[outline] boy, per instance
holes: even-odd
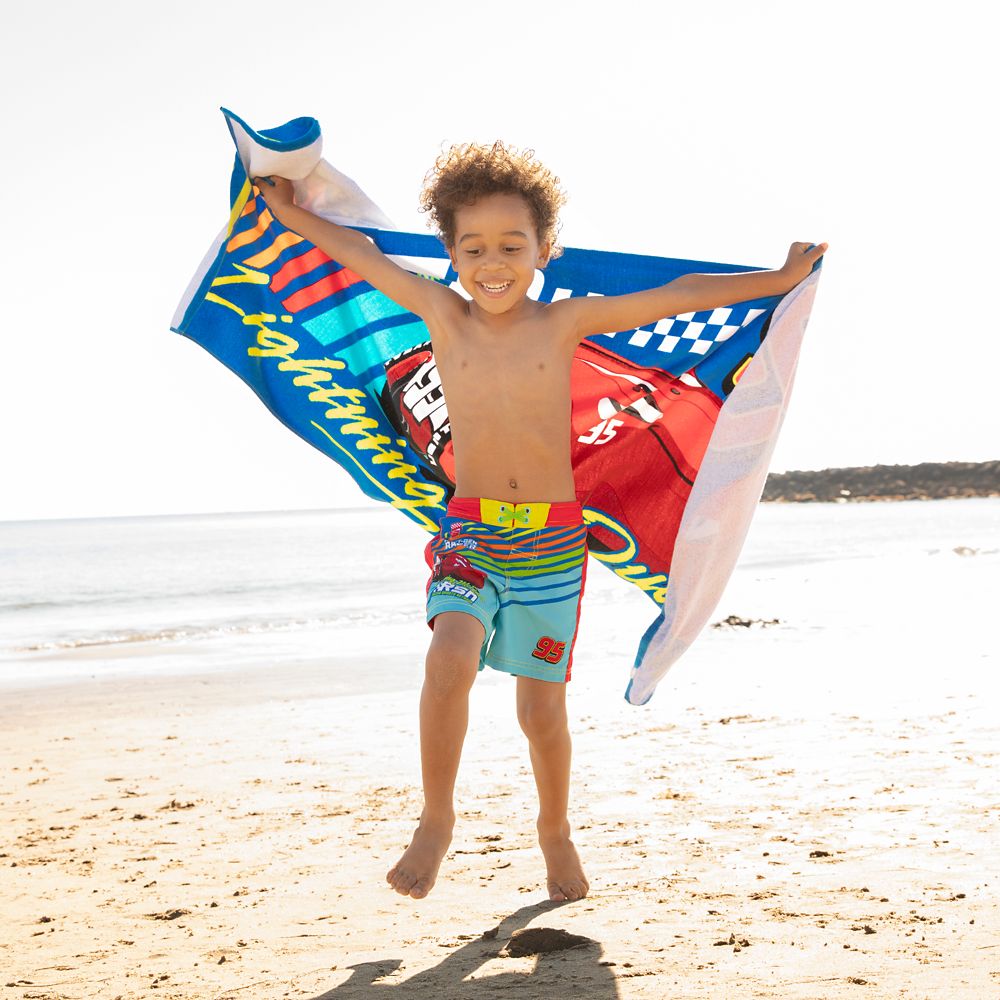
[[[439,158],[425,186],[421,207],[431,212],[468,300],[443,284],[416,277],[389,260],[364,235],[322,220],[294,204],[291,182],[270,177],[261,189],[269,209],[284,224],[427,323],[448,408],[454,453],[456,490],[440,529],[426,550],[433,574],[428,585],[427,620],[433,631],[420,701],[420,735],[424,807],[413,839],[386,879],[398,893],[419,899],[429,894],[451,840],[454,823],[453,791],[468,719],[468,696],[492,631],[489,665],[517,676],[517,715],[527,739],[539,799],[538,838],[545,859],[550,900],[583,899],[589,887],[569,832],[568,805],[571,748],[565,698],[585,573],[586,535],[570,462],[570,370],[575,348],[585,337],[635,328],[667,317],[787,292],[806,276],[827,247],[793,244],[781,270],[720,275],[687,275],[659,288],[622,296],[568,298],[546,305],[526,296],[536,273],[556,253],[557,213],[565,199],[555,176],[527,154],[497,144],[456,146]]]

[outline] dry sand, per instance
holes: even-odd
[[[479,997],[510,988],[522,996],[552,997],[571,987],[579,997],[1000,997],[1000,948],[996,852],[1000,802],[981,798],[998,754],[958,700],[932,715],[887,721],[835,714],[826,719],[711,717],[694,708],[669,724],[604,725],[594,704],[576,726],[577,836],[594,888],[587,901],[555,907],[544,902],[542,860],[532,840],[531,781],[505,686],[481,687],[473,713],[490,735],[473,736],[461,779],[462,819],[433,896],[418,903],[397,898],[381,880],[406,842],[418,811],[410,699],[323,698],[323,665],[282,679],[269,670],[248,671],[236,691],[221,677],[83,684],[8,697],[3,742],[3,997]],[[584,934],[594,945],[535,958],[495,957],[513,930],[530,925]]]
[[[780,594],[758,579],[719,610],[782,620],[781,626],[709,630],[642,710],[625,705],[622,639],[586,616],[570,699],[575,743],[573,819],[593,893],[584,902],[547,904],[542,859],[533,839],[533,789],[508,678],[485,674],[474,688],[471,730],[459,783],[460,825],[436,889],[420,903],[396,896],[382,880],[410,836],[417,815],[416,696],[419,654],[400,660],[413,677],[409,691],[329,698],[326,683],[333,671],[366,669],[359,658],[249,665],[238,674],[90,678],[45,686],[4,688],[0,730],[0,798],[4,819],[0,869],[0,998],[472,997],[689,998],[1000,998],[1000,803],[996,662],[987,621],[959,656],[947,633],[927,634],[926,588],[915,572],[882,579],[870,563],[842,614],[808,626],[785,577]],[[938,554],[934,578],[978,619],[991,608],[987,586],[996,564]],[[562,929],[594,943],[542,955],[498,955],[518,928]],[[849,627],[852,612],[913,577],[900,602],[909,616],[883,625],[879,645],[869,624]],[[624,602],[618,618],[630,648],[640,618]]]

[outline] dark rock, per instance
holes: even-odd
[[[740,627],[749,628],[751,625],[758,624],[764,627],[780,624],[779,619],[749,619],[734,615],[730,615],[720,621],[712,623],[712,628],[733,627]]]
[[[185,909],[175,908],[159,913],[148,914],[147,916],[152,919],[170,921],[177,919],[182,916],[187,915],[192,911]]]
[[[500,957],[522,957],[535,954],[548,953],[582,947],[597,943],[591,939],[582,936],[569,933],[561,929],[543,928],[526,928],[514,932],[506,946],[498,953]]]

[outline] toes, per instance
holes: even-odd
[[[408,895],[417,881],[417,877],[409,873],[401,873],[396,885],[396,891],[403,895]]]
[[[576,901],[585,897],[589,890],[589,886],[585,883],[573,881],[575,882],[568,882],[562,885],[554,882],[549,884],[550,901]]]
[[[396,866],[387,874],[386,879],[390,886],[398,893],[406,896],[417,878]]]
[[[426,878],[419,878],[409,890],[408,894],[415,899],[420,899],[426,897],[431,887],[430,879]]]

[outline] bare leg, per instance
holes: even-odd
[[[529,749],[539,800],[538,828],[539,843],[546,861],[549,899],[560,901],[581,899],[588,894],[589,885],[570,835],[568,808],[571,755],[571,743],[567,722],[565,685],[526,677],[517,677],[517,708],[519,722],[529,741]]]
[[[420,736],[424,805],[419,824],[408,847],[398,862],[387,874],[386,879],[398,893],[419,899],[427,895],[433,886],[441,862],[450,843],[455,819],[453,801],[454,787],[468,721],[468,695],[478,670],[479,654],[485,634],[482,624],[472,616],[458,612],[444,612],[436,616],[433,639],[427,655],[425,677],[420,700]]]

